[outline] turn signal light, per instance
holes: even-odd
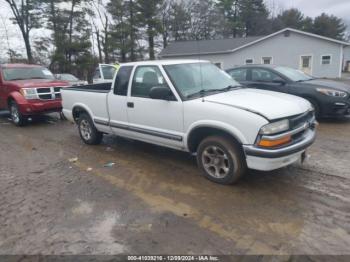
[[[292,137],[291,136],[287,136],[276,140],[270,140],[262,139],[259,143],[258,145],[261,147],[271,148],[283,145],[288,143],[292,141]]]

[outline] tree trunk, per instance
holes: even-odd
[[[153,29],[151,25],[149,23],[148,28],[148,34],[149,50],[149,56],[150,60],[155,60],[154,44],[154,40]]]
[[[28,61],[29,64],[33,64],[34,62],[34,60],[31,47],[30,40],[29,31],[27,36],[27,34],[23,34],[23,31],[22,34],[23,36],[26,49],[26,50]]]
[[[134,29],[135,25],[134,16],[134,5],[133,0],[129,0],[129,4],[130,20],[130,46],[131,44],[130,51],[130,57],[131,61],[135,61],[136,60],[135,53],[135,33]]]
[[[72,58],[72,53],[71,51],[72,47],[72,43],[73,27],[74,13],[74,9],[76,4],[76,0],[72,0],[72,4],[70,12],[69,23],[69,37],[68,54],[68,70],[69,72],[72,61],[71,56]]]
[[[163,33],[163,48],[166,48],[168,45],[168,38],[167,33]]]
[[[96,31],[97,45],[99,57],[99,62],[101,63],[103,62],[102,51],[101,44],[100,33],[97,29]]]
[[[108,64],[110,63],[109,48],[109,40],[108,25],[109,23],[108,18],[106,15],[105,20],[106,18],[105,23],[104,29],[105,33],[104,50],[105,59],[105,63]]]

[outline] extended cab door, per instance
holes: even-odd
[[[134,138],[145,141],[176,148],[181,149],[184,147],[183,138],[183,106],[182,102],[169,82],[166,80],[165,73],[161,67],[151,65],[153,66],[138,66],[134,71],[131,87],[128,98],[127,107],[130,130],[133,134]],[[158,86],[168,87],[172,95],[170,101],[150,99],[150,92],[152,88]]]
[[[127,97],[129,86],[131,85],[130,81],[131,73],[132,75],[133,66],[122,66],[118,72],[115,80],[113,92],[109,93],[108,98],[108,108],[110,120],[108,124],[109,124],[114,134],[122,136],[128,136],[128,127],[129,127],[127,111]]]

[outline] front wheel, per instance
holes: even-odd
[[[213,136],[207,138],[203,140],[199,146],[197,153],[197,162],[205,177],[213,182],[225,185],[235,184],[247,171],[247,167],[245,158],[241,149],[236,143],[230,139],[225,137],[217,136]]]
[[[78,121],[79,134],[84,143],[88,144],[89,145],[96,145],[100,144],[103,138],[103,134],[97,130],[93,122],[89,116],[90,115],[85,114],[81,114]]]
[[[11,119],[13,123],[17,126],[21,126],[20,127],[25,125],[27,121],[27,118],[21,113],[17,104],[15,101],[12,101],[10,104],[10,109]]]

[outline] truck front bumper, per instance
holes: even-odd
[[[49,101],[35,101],[24,103],[19,105],[20,112],[24,115],[34,115],[46,113],[55,112],[60,112],[62,109],[62,101],[60,100],[51,100]]]
[[[305,155],[307,148],[311,146],[314,142],[316,138],[316,130],[310,129],[305,132],[301,141],[292,145],[283,148],[275,149],[267,149],[259,148],[255,146],[247,145],[243,146],[245,152],[247,164],[248,168],[256,170],[265,171],[270,171],[285,167],[290,165],[303,159]]]

